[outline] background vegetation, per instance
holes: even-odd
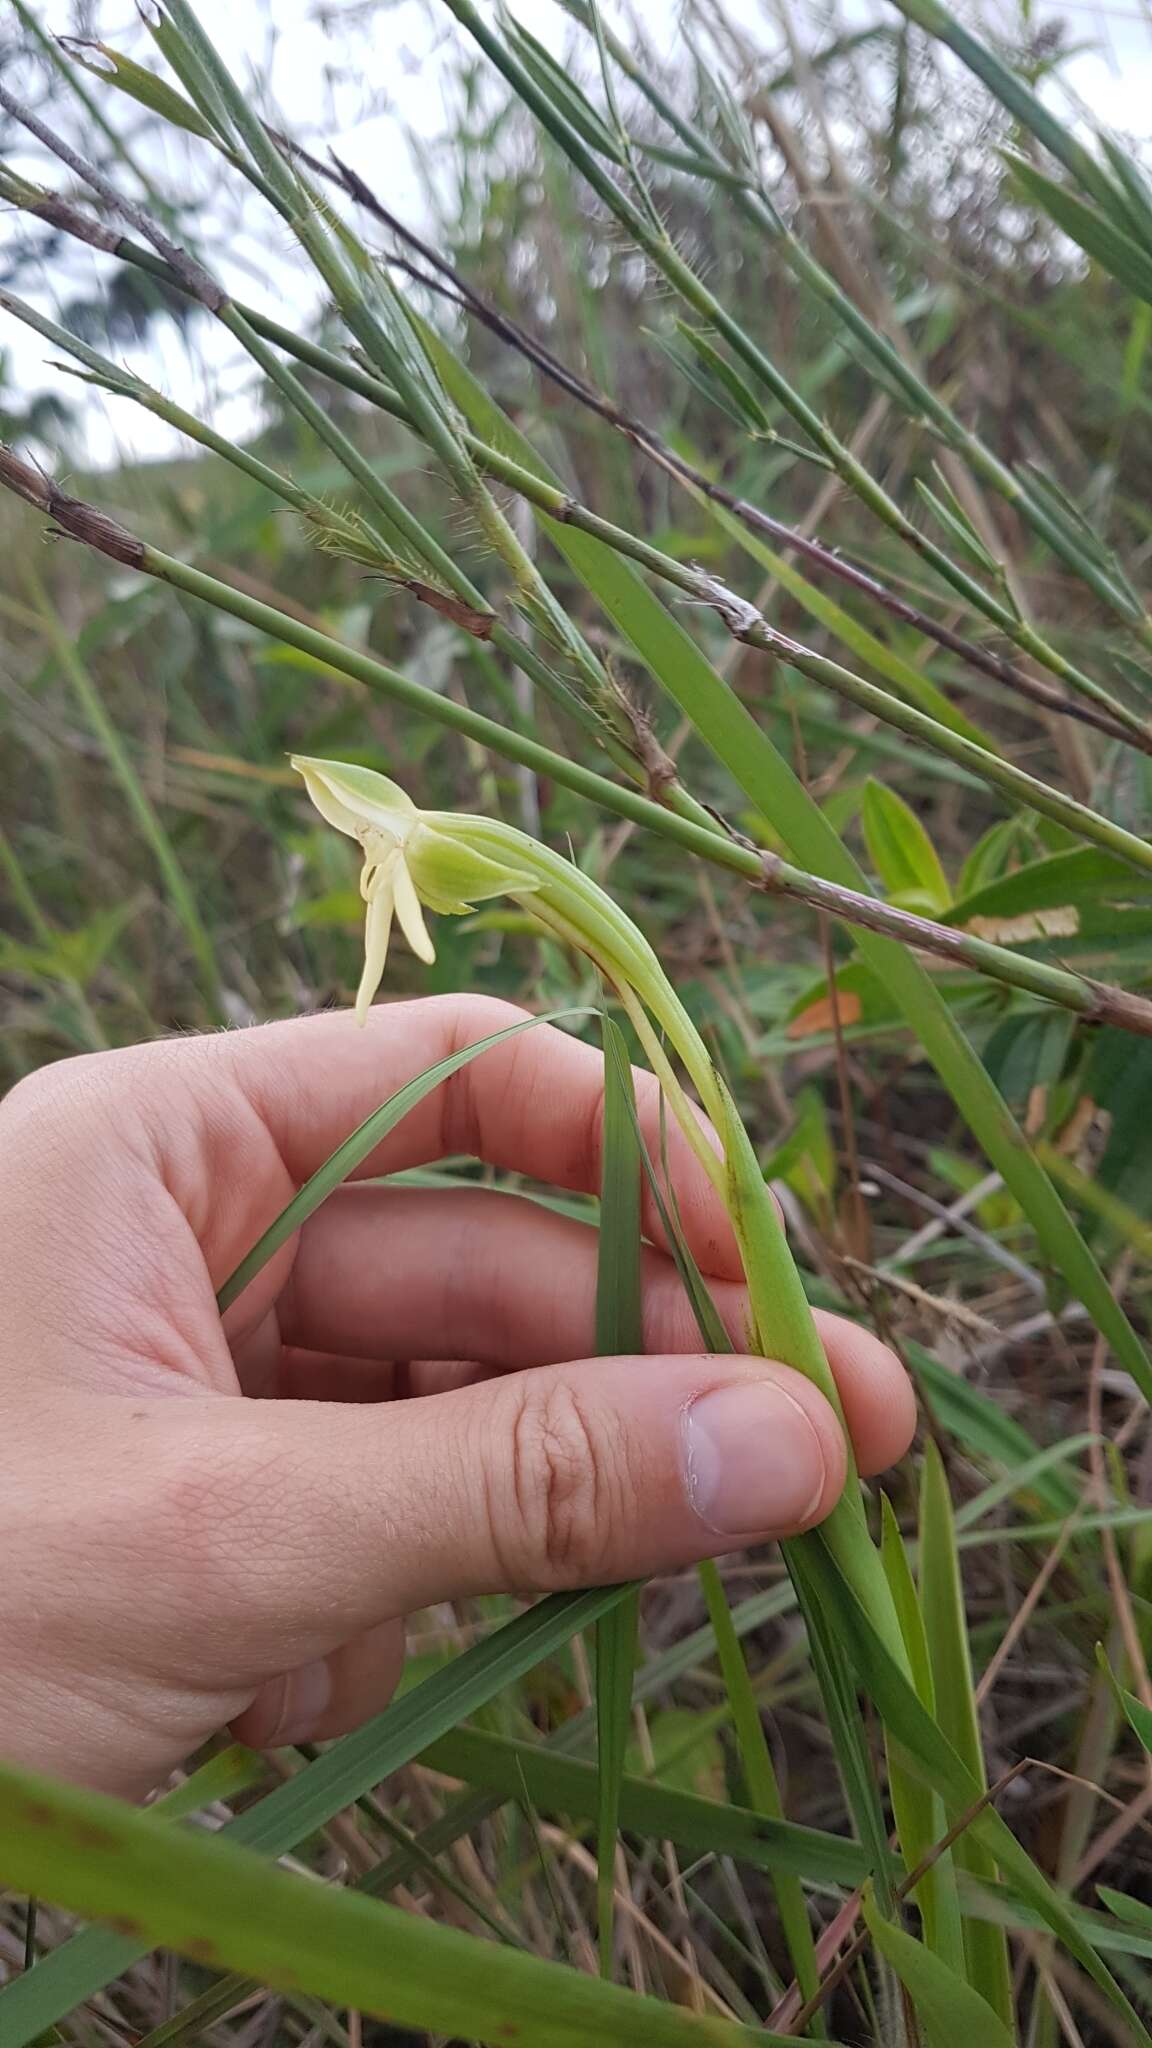
[[[361,907],[347,850],[307,815],[287,752],[358,759],[397,775],[423,805],[496,813],[574,854],[642,923],[731,1086],[786,1210],[812,1298],[865,1318],[904,1351],[924,1399],[921,1446],[887,1485],[894,1520],[916,1543],[936,1722],[1073,1911],[1059,1943],[1023,1877],[983,1847],[954,1784],[921,1821],[966,1914],[959,1952],[886,1891],[850,1759],[871,1761],[874,1819],[904,1821],[875,1720],[854,1753],[775,1555],[735,1559],[711,1588],[691,1576],[645,1589],[629,1747],[596,1787],[590,1605],[542,1616],[503,1683],[485,1665],[455,1713],[437,1682],[505,1634],[502,1602],[418,1618],[409,1693],[360,1764],[290,1755],[272,1798],[255,1761],[225,1751],[177,1792],[261,1847],[487,1940],[479,1962],[405,1953],[377,1980],[371,1920],[352,1945],[364,1967],[325,1978],[318,1908],[309,1989],[284,1995],[270,1948],[229,1980],[89,1934],[14,1892],[0,1907],[0,2041],[381,2044],[416,2037],[368,2014],[390,2009],[444,2039],[470,2035],[430,1988],[452,1981],[475,2012],[495,1949],[604,1972],[663,2003],[636,2013],[507,1978],[525,2040],[676,2039],[691,2014],[863,2042],[1124,2043],[1148,2038],[1075,1944],[1094,1942],[1139,2012],[1150,2012],[1149,1495],[1144,1348],[1152,1247],[1152,1009],[1142,1002],[1152,917],[1149,516],[1152,204],[1132,137],[1101,137],[1064,90],[1070,31],[1026,8],[975,43],[929,0],[846,19],[821,6],[727,13],[697,0],[679,22],[604,21],[574,0],[548,50],[501,18],[485,51],[463,0],[431,15],[447,127],[414,137],[424,217],[393,221],[388,164],[350,171],[324,84],[294,140],[351,235],[319,278],[274,211],[278,174],[231,112],[222,155],[150,77],[199,100],[194,24],[179,5],[154,28],[82,20],[87,42],[61,47],[22,0],[7,24],[1,85],[32,110],[39,134],[0,100],[8,366],[0,410],[24,497],[0,502],[4,799],[0,824],[0,1052],[7,1080],[69,1052],[346,1002],[359,972]],[[544,1010],[600,999],[592,973],[503,906],[438,925],[436,966],[395,957],[388,994],[477,986]],[[334,9],[332,62],[393,93],[388,12]],[[111,560],[76,544],[76,501],[95,502],[154,552]],[[918,918],[914,955],[878,951],[852,883]],[[179,431],[123,461],[103,422],[138,405]],[[186,257],[221,273],[266,324],[214,318]],[[430,328],[439,384],[374,266],[380,257]],[[273,1801],[306,1781],[327,1787],[310,1832]],[[900,1713],[858,1662],[856,1676],[891,1735]],[[57,367],[28,383],[30,317]],[[95,266],[74,236],[87,220],[110,249]],[[156,1828],[124,1837],[144,1870]],[[298,1909],[268,1893],[272,1929]],[[1027,1137],[1007,1132],[990,1080]]]

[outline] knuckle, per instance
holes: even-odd
[[[610,1548],[615,1490],[607,1446],[571,1381],[554,1379],[547,1387],[523,1395],[514,1418],[511,1443],[513,1507],[520,1575],[526,1570],[532,1584],[561,1587],[594,1580]]]

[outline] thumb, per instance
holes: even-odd
[[[762,1359],[730,1356],[659,1356],[600,1359],[530,1370],[448,1393],[370,1408],[306,1402],[214,1402],[214,1494],[225,1486],[229,1507],[218,1588],[254,1655],[283,1671],[389,1619],[449,1598],[495,1591],[533,1593],[647,1576],[811,1525],[831,1509],[844,1483],[845,1459],[840,1425],[823,1396],[797,1373]]]

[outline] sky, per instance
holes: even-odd
[[[289,130],[321,147],[329,140],[417,228],[430,220],[429,180],[439,176],[435,144],[452,122],[455,71],[449,45],[450,17],[436,0],[400,0],[370,9],[355,0],[199,0],[199,17],[238,78],[269,78],[271,97]],[[1152,165],[1152,0],[1063,0],[1058,7],[1032,0],[1031,24],[1062,18],[1079,50],[1061,75],[1088,120],[1118,130]],[[122,351],[130,365],[227,432],[244,433],[254,424],[250,371],[227,336],[208,338],[202,322],[190,355],[168,323],[161,323],[145,348]],[[316,302],[284,305],[308,274],[284,227],[255,199],[240,216],[208,221],[205,243],[229,288],[283,316],[306,319]],[[75,386],[68,395],[85,410],[85,455],[96,464],[171,450],[170,431],[134,406]],[[47,345],[6,318],[0,325],[11,385],[25,392],[60,387],[59,373],[46,366]],[[90,32],[156,66],[154,49],[129,0],[83,0]],[[104,260],[77,252],[64,280],[44,274],[34,288],[39,305],[51,313],[80,290],[94,294]],[[561,54],[571,27],[554,0],[514,0],[517,18]],[[193,170],[182,145],[148,144],[149,169],[180,190]],[[665,16],[669,43],[676,34],[679,0],[640,0],[646,27],[659,45]],[[770,47],[771,0],[729,0],[728,13],[747,22]],[[64,32],[76,27],[76,0],[32,0],[45,27]],[[849,23],[896,17],[884,0],[841,0],[839,16]],[[981,19],[1019,34],[1019,0],[987,0]],[[793,19],[803,26],[807,10],[817,40],[826,11],[820,0],[792,0]],[[64,182],[31,155],[16,166],[46,182]],[[19,231],[18,222],[0,215],[0,238]],[[10,72],[5,75],[17,91],[31,81]],[[960,0],[963,17],[976,23],[974,11]]]

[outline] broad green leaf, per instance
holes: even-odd
[[[938,1955],[877,1912],[870,1886],[864,1893],[863,1914],[875,1946],[893,1968],[911,1998],[924,2034],[924,2048],[957,2048],[964,2042],[983,2048],[1017,2048],[1014,2024],[1006,2023],[970,1983]]]
[[[540,2048],[585,2048],[590,2040],[632,2048],[637,2036],[656,2048],[725,2048],[771,2040],[757,2030],[686,2013],[512,1948],[479,1939],[341,1888],[289,1874],[218,1835],[172,1829],[123,1803],[10,1768],[0,1768],[0,1873],[5,1881],[79,1911],[131,1924],[134,1942],[176,1949],[203,1964],[244,1971],[275,1987],[311,1992],[331,2002],[380,2016],[395,2025],[499,2044],[522,2034]]]
[[[1023,1109],[1034,1108],[1035,1091],[1052,1089],[1065,1069],[1075,1025],[1071,1015],[1040,1004],[1033,1010],[1009,1015],[990,1035],[984,1047],[985,1065],[1006,1101]]]
[[[1028,826],[1026,820],[1018,816],[998,821],[980,836],[967,854],[960,871],[956,895],[962,901],[1001,877],[1007,863],[1021,843],[1027,844]]]
[[[1047,928],[1060,936],[1076,929],[1076,915],[1084,905],[1108,898],[1117,902],[1148,901],[1151,880],[1102,849],[1083,847],[1033,861],[966,891],[944,912],[945,921],[1012,943],[1043,935],[1046,927],[1041,913],[1054,911],[1074,913],[1060,924],[1050,923]]]
[[[870,778],[864,789],[862,819],[865,838],[871,860],[889,896],[904,907],[936,915],[947,907],[952,895],[939,858],[925,828],[905,800],[890,787]]]
[[[934,1442],[925,1450],[920,1501],[920,1603],[932,1674],[935,1717],[941,1730],[963,1762],[969,1777],[984,1792],[987,1782],[971,1666],[966,1615],[946,1471]],[[1000,1929],[970,1921],[964,1929],[969,1980],[1008,2027],[1013,2023],[1013,1995],[1007,1946]],[[967,1830],[958,1837],[952,1852],[957,1866],[984,1880],[994,1878],[997,1871],[984,1843]],[[954,1807],[947,1813],[950,1823],[960,1818]]]

